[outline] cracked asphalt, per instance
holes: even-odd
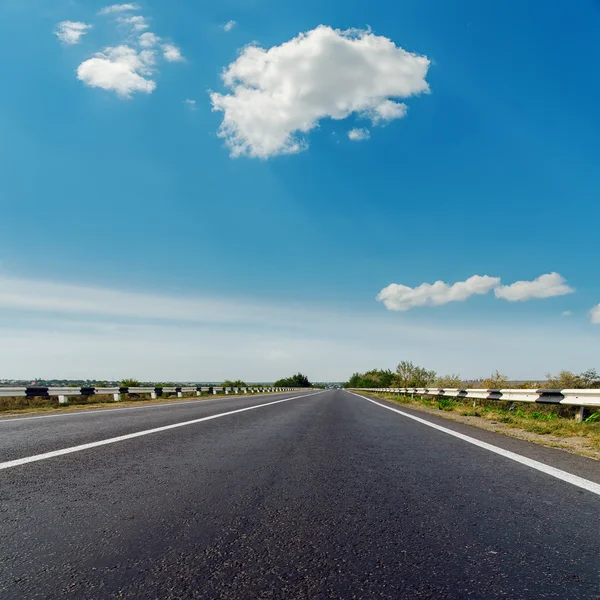
[[[297,394],[256,397],[236,397],[215,401],[63,415],[51,418],[0,420],[0,462],[7,461],[285,399],[290,401],[0,470],[0,598],[7,599],[257,599],[532,599],[599,599],[600,496],[386,410],[340,389],[311,395]],[[600,466],[594,461],[418,413],[422,417],[588,479],[600,482]]]

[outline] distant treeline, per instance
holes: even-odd
[[[511,383],[509,377],[496,370],[489,377],[473,381],[464,381],[459,374],[441,375],[432,370],[415,365],[409,361],[401,361],[394,372],[390,370],[375,369],[362,373],[354,373],[343,386],[347,388],[386,388],[390,387],[409,388],[422,388],[426,387],[439,388],[469,388],[500,389],[510,387],[529,389],[571,389],[600,388],[600,374],[593,368],[578,374],[565,370],[555,375],[549,373],[545,381],[522,381],[518,383]]]

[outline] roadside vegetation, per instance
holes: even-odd
[[[502,432],[552,446],[565,447],[596,458],[600,458],[600,410],[586,409],[582,424],[575,421],[576,407],[560,405],[546,405],[494,400],[444,398],[409,396],[387,393],[374,393],[369,394],[417,409],[435,413],[480,427]],[[426,387],[446,389],[500,389],[504,388],[541,389],[581,389],[600,388],[600,376],[594,368],[578,374],[565,370],[555,375],[548,374],[545,381],[513,381],[496,370],[487,378],[465,381],[457,374],[440,376],[433,371],[415,365],[408,361],[401,361],[395,371],[376,369],[362,373],[355,373],[343,386],[347,388],[421,388]],[[518,432],[525,432],[528,436]]]
[[[307,376],[300,373],[296,373],[296,374],[290,377],[280,379],[273,384],[274,387],[289,387],[304,388],[308,388],[313,387]]]

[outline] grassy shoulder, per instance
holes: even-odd
[[[122,401],[114,401],[113,395],[95,395],[86,397],[72,396],[68,405],[59,405],[57,398],[31,397],[0,397],[0,417],[22,416],[40,414],[57,414],[75,412],[85,410],[101,410],[109,408],[115,408],[167,404],[175,402],[186,402],[224,398],[255,397],[275,394],[279,392],[262,392],[258,394],[212,394],[204,393],[200,396],[186,394],[180,399],[176,394],[166,395],[151,400],[148,395],[122,394]]]
[[[525,403],[521,406],[516,406],[511,410],[511,402],[477,400],[477,406],[472,406],[472,400],[462,402],[447,398],[413,398],[386,393],[373,393],[369,392],[369,396],[385,399],[404,406],[488,430],[547,446],[566,450],[573,453],[600,460],[600,413],[596,413],[599,417],[588,417],[587,422],[577,423],[573,417],[573,408],[551,405],[530,405]]]

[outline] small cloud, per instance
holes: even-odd
[[[184,104],[188,106],[191,110],[196,110],[196,104],[197,104],[196,100],[192,99],[186,99],[185,101],[184,99]]]
[[[365,128],[354,128],[348,132],[348,138],[353,141],[359,141],[366,140],[370,139],[370,131]]]
[[[134,32],[139,32],[149,28],[149,26],[146,21],[145,17],[138,15],[127,17],[119,17],[118,22],[131,27]]]
[[[507,286],[499,286],[494,292],[496,297],[512,302],[553,297],[573,293],[574,289],[566,285],[566,280],[559,274],[554,272],[542,275],[532,281],[519,281]]]
[[[62,43],[69,45],[78,44],[83,36],[93,27],[91,25],[81,22],[64,21],[59,23],[53,33],[57,36]]]
[[[562,312],[562,316],[565,317],[571,316],[572,315],[572,311],[568,310],[566,310]]]
[[[237,24],[238,23],[234,20],[229,20],[223,27],[224,31],[226,32],[230,32]]]
[[[143,48],[150,48],[156,45],[160,41],[160,37],[151,32],[147,32],[140,35],[138,39],[139,45]]]
[[[442,281],[437,281],[433,284],[424,283],[414,288],[397,284],[391,284],[382,290],[377,296],[377,300],[383,302],[388,310],[399,311],[406,311],[419,306],[437,306],[458,301],[463,301],[474,295],[483,295],[488,293],[499,285],[501,278],[475,275],[466,280],[450,285]]]
[[[600,303],[590,310],[590,319],[592,324],[600,324]]]
[[[112,48],[106,48],[104,52],[98,53],[92,58],[82,63],[77,70],[78,79],[88,86],[113,91],[122,98],[130,98],[134,92],[152,93],[156,87],[156,83],[146,77],[152,73],[152,67],[155,62],[155,53],[148,50],[139,53],[133,48],[124,45]]]
[[[173,44],[164,44],[162,47],[164,58],[169,62],[180,62],[184,60],[184,59],[179,48]]]
[[[125,3],[127,4],[117,4],[105,7],[99,11],[98,15],[106,15],[124,12],[131,11],[135,11],[140,9],[140,6],[137,4]]]

